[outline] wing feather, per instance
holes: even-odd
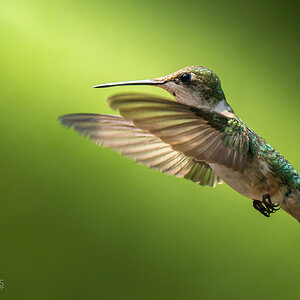
[[[198,161],[204,161],[208,163],[221,164],[243,173],[246,164],[249,151],[249,138],[247,128],[232,114],[227,115],[221,114],[207,108],[198,108],[189,106],[167,99],[141,94],[121,94],[109,98],[108,100],[111,107],[118,110],[123,118],[132,122],[137,127],[147,131],[158,137],[164,142],[170,145],[173,149],[193,158]]]
[[[63,116],[59,118],[63,125],[68,127],[72,127],[81,134],[87,136],[98,145],[107,146],[138,162],[139,163],[168,174],[189,179],[201,185],[208,185],[213,187],[218,183],[222,183],[219,177],[210,169],[209,165],[204,162],[197,161],[190,157],[188,157],[182,153],[173,149],[170,145],[164,142],[159,138],[148,131],[137,128],[131,121],[124,120],[122,117],[118,116],[94,114],[72,114]],[[194,175],[189,174],[192,172]]]

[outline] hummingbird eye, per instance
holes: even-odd
[[[186,73],[182,75],[181,74],[180,78],[179,78],[181,82],[187,84],[185,83],[189,83],[191,80],[191,75],[190,73]]]

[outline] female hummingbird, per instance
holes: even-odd
[[[101,88],[125,85],[149,85],[162,88],[174,96],[173,100],[145,94],[130,93],[116,95],[108,98],[109,106],[119,111],[120,115],[90,114],[72,114],[61,116],[59,119],[63,125],[73,128],[81,134],[87,136],[97,144],[109,147],[138,162],[165,173],[191,180],[199,184],[214,187],[219,183],[225,182],[235,190],[246,197],[252,199],[254,208],[267,217],[280,207],[294,217],[300,222],[300,175],[284,157],[267,143],[264,139],[252,130],[236,115],[231,107],[227,102],[218,77],[213,71],[201,66],[191,66],[179,70],[169,75],[155,79],[120,82],[97,85],[93,88]]]

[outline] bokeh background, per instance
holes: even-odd
[[[1,142],[0,153],[1,169],[0,180],[0,279],[4,280],[5,288],[0,291],[0,299],[255,299],[295,299],[299,296],[300,238],[300,226],[292,217],[281,211],[267,219],[252,208],[252,202],[238,194],[224,184],[214,189],[198,186],[192,182],[167,176],[138,165],[108,149],[98,148],[88,140],[60,126],[56,120],[59,115],[75,112],[91,112],[112,113],[105,100],[112,93],[133,91],[148,92],[166,96],[166,92],[150,87],[124,87],[102,90],[91,89],[92,85],[110,81],[145,79],[165,75],[185,66],[198,64],[211,68],[219,75],[228,100],[240,117],[253,129],[262,135],[296,167],[300,168],[299,143],[299,25],[298,6],[288,1],[147,1],[129,0],[125,1],[12,0],[1,2],[0,19]]]

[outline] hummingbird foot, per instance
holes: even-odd
[[[262,214],[267,217],[270,217],[270,213],[268,209],[264,206],[262,202],[258,200],[253,200],[253,207],[257,210]]]
[[[278,204],[274,204],[272,203],[270,195],[268,193],[264,195],[263,196],[262,201],[256,200],[253,201],[253,207],[265,216],[270,218],[270,214],[275,212],[280,209]]]
[[[263,196],[263,203],[267,209],[268,209],[270,213],[274,213],[281,208],[279,206],[278,204],[274,204],[272,203],[270,195],[268,193],[264,195]]]

